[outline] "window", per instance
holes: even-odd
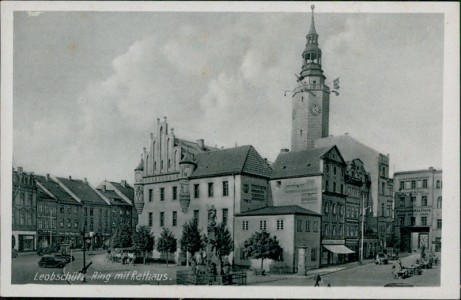
[[[67,227],[70,228],[71,228],[71,219],[68,219],[67,223]],[[91,219],[91,223],[92,225],[92,221]]]
[[[44,228],[47,229],[48,229],[48,220],[45,220],[44,223]]]
[[[325,182],[325,191],[328,191],[329,187],[329,183],[327,179]]]
[[[381,204],[381,211],[383,218],[385,215],[385,213],[384,204]]]
[[[416,188],[416,182],[417,181],[413,180],[411,182],[411,188],[414,189]]]
[[[302,221],[301,220],[297,220],[297,232],[302,232]]]
[[[228,209],[226,208],[224,209],[222,209],[222,222],[223,224],[227,224],[228,218]]]
[[[310,230],[310,220],[306,220],[306,231],[309,232]]]
[[[335,216],[336,212],[336,203],[333,203],[332,208],[332,212]]]
[[[242,230],[247,231],[248,229],[248,221],[243,221],[242,224]]]
[[[336,192],[336,182],[333,182],[333,192]]]
[[[332,228],[332,236],[336,236],[336,225],[333,225]]]
[[[199,198],[200,196],[199,184],[194,184],[194,198]]]
[[[64,213],[64,206],[60,206],[60,213]]]
[[[90,216],[93,216],[93,208],[90,208]]]
[[[194,210],[194,222],[197,224],[199,224],[199,210]]]
[[[172,213],[172,225],[173,227],[177,226],[177,213],[178,212],[174,211]]]
[[[400,197],[399,200],[400,207],[404,207],[405,205],[405,197]]]
[[[343,226],[341,225],[339,225],[339,228],[338,235],[342,236],[343,234]]]
[[[410,198],[412,199],[411,200],[412,204],[416,202],[416,197],[414,196]]]
[[[85,206],[84,211],[84,215],[87,216],[87,208]]]
[[[149,193],[148,196],[148,201],[151,202],[152,202],[153,198],[153,189],[149,189],[148,192]]]
[[[43,208],[41,204],[39,206],[39,213],[41,216],[43,212]]]
[[[437,229],[441,229],[442,227],[442,219],[437,219]]]
[[[326,172],[329,172],[329,166],[330,165],[326,164]]]
[[[78,208],[76,205],[74,208],[74,213],[77,214],[78,214]]]
[[[284,226],[284,220],[277,220],[277,230],[283,230]]]
[[[405,187],[405,182],[404,181],[400,181],[400,188],[398,189],[403,190]]]
[[[327,224],[325,224],[325,236],[329,236],[329,225]]]
[[[78,228],[78,222],[76,219],[74,222],[74,228]]]
[[[313,230],[314,232],[318,232],[318,221],[314,221],[313,224],[313,228],[314,226]]]
[[[152,227],[153,223],[153,213],[151,212],[149,212],[148,221],[148,226],[151,227]]]
[[[333,173],[336,174],[336,167],[333,168]]]
[[[437,208],[442,208],[442,196],[439,196],[437,199]]]
[[[42,222],[40,219],[38,222],[38,228],[41,229],[42,227]]]
[[[344,187],[343,184],[341,184],[340,188],[340,192],[342,195],[344,191]]]
[[[423,182],[423,188],[427,188],[427,179],[424,179]]]
[[[208,197],[213,197],[214,193],[214,187],[212,182],[211,182],[209,183],[208,184]]]
[[[391,217],[392,211],[391,205],[387,205],[388,215],[386,216]]]
[[[281,185],[281,181],[276,181],[276,187],[280,187]]]
[[[442,181],[438,180],[436,182],[436,188],[439,189],[441,188],[441,182]]]
[[[223,196],[228,196],[229,194],[228,185],[228,181],[223,181]]]
[[[261,231],[266,230],[266,220],[260,220],[260,229]]]
[[[175,200],[177,199],[177,188],[175,185],[172,189],[172,199]]]
[[[72,212],[71,206],[68,206],[68,214],[71,214]]]
[[[164,212],[160,212],[160,227],[163,227],[164,225]]]
[[[422,216],[421,219],[421,224],[422,226],[426,226],[427,224],[427,217],[426,216]]]
[[[422,196],[421,202],[421,206],[427,206],[427,196]]]
[[[162,188],[160,188],[160,201],[164,201],[165,199],[165,190],[162,186]]]
[[[338,208],[340,216],[343,216],[344,212],[344,206],[343,205],[339,205],[339,210]]]
[[[400,220],[400,225],[401,227],[405,226],[405,217],[401,217],[399,218]]]
[[[311,261],[316,261],[317,259],[317,248],[312,248],[311,251]]]
[[[415,217],[411,217],[411,226],[415,226]]]
[[[64,222],[62,218],[60,221],[60,227],[63,228],[64,226]]]

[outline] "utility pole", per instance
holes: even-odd
[[[83,230],[81,233],[83,240],[83,267],[81,271],[79,272],[83,274],[83,283],[86,283],[86,274],[87,270],[92,263],[91,261],[87,266],[86,263],[86,225],[84,225]]]
[[[361,236],[360,255],[360,264],[363,264],[363,256],[364,238],[364,224],[365,216],[367,209],[368,209],[372,206],[365,207],[365,194],[362,194],[362,211],[361,230]]]

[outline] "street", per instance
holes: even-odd
[[[287,286],[314,286],[314,276],[320,274],[322,279],[320,285],[326,287],[329,283],[331,287],[344,286],[383,286],[390,283],[408,284],[414,286],[440,286],[440,266],[435,266],[431,269],[424,269],[421,275],[415,275],[405,279],[394,279],[392,272],[392,265],[397,261],[390,261],[389,265],[378,265],[371,263],[360,265],[356,263],[335,266],[309,271],[307,277],[293,274],[282,275],[270,274],[266,276],[255,276],[252,271],[248,271],[248,285]],[[110,285],[124,284],[137,285],[141,284],[158,285],[169,285],[176,284],[176,271],[186,269],[186,267],[179,267],[174,265],[150,264],[123,265],[119,263],[108,263],[103,252],[90,253],[87,256],[86,263],[93,263],[88,269],[86,280],[87,284]],[[40,257],[36,254],[19,256],[12,260],[12,284],[19,284],[31,283],[42,284],[82,284],[83,275],[79,273],[83,265],[83,252],[74,252],[75,261],[66,265],[63,278],[63,268],[40,268],[37,263]],[[400,260],[403,266],[412,266],[420,254],[413,254]]]
[[[40,260],[40,256],[36,254],[30,254],[26,255],[22,255],[12,259],[12,267],[11,284],[24,284],[28,283],[39,284],[67,284],[66,280],[57,280],[56,275],[62,275],[62,268],[43,268],[38,266],[38,261]],[[50,280],[53,278],[55,280]]]

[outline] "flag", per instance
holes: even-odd
[[[338,89],[336,90],[340,89],[339,82],[339,78],[337,78],[333,81],[334,89]]]

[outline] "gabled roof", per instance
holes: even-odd
[[[276,206],[266,207],[235,214],[235,216],[250,216],[273,215],[291,215],[289,214],[298,215],[308,215],[321,216],[321,215],[310,210],[301,207],[297,205],[290,205],[286,206]]]
[[[127,183],[124,186],[122,183],[118,182],[110,182],[116,189],[120,191],[123,195],[129,199],[129,200],[134,201],[134,188]]]
[[[281,152],[274,163],[271,179],[275,179],[296,177],[311,176],[321,174],[320,159],[334,148],[338,149],[335,146],[331,147],[326,147],[309,149],[301,151],[289,152]]]
[[[99,189],[97,190],[101,193],[110,201],[111,205],[132,206],[129,204],[118,195],[115,191],[109,190],[103,191],[105,190]]]
[[[81,180],[75,179],[70,180],[66,178],[56,178],[63,184],[81,200],[86,204],[92,204],[107,205],[107,202],[98,195],[89,184]]]
[[[271,168],[267,162],[259,154],[251,145],[238,147],[199,153],[196,156],[196,168],[190,177],[195,178],[222,176],[232,174],[239,174],[244,173],[269,178],[271,173]]]
[[[36,197],[37,201],[43,200],[44,201],[55,201],[56,203],[56,199],[54,198],[45,191],[40,187],[38,187]]]
[[[48,191],[52,193],[60,203],[74,204],[81,204],[76,200],[63,189],[60,187],[58,183],[51,179],[51,177],[48,181],[45,176],[38,175],[34,175],[35,178],[37,182],[38,182],[45,187]]]
[[[201,148],[198,143],[189,141],[182,139],[176,138],[176,136],[174,142],[175,146],[180,146],[185,150],[187,150],[193,154],[205,151],[209,151],[216,150],[217,148],[204,145],[204,149],[201,149]]]

